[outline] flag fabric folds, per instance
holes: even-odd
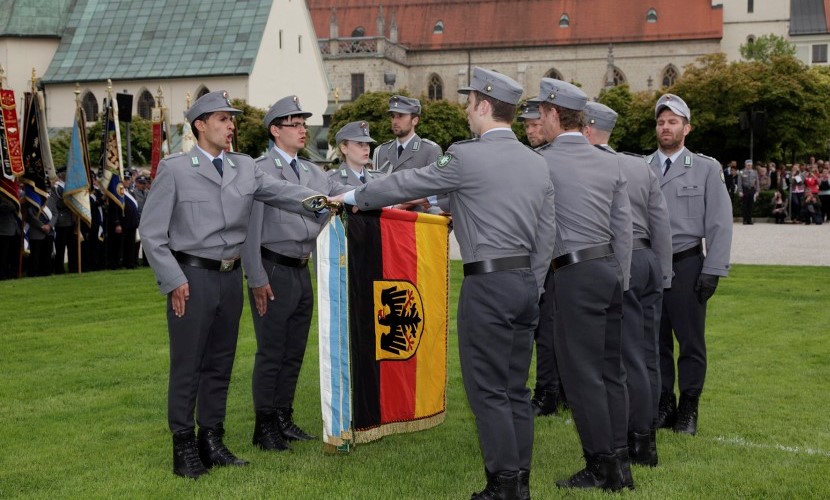
[[[78,103],[72,131],[71,141],[67,157],[67,165],[66,178],[63,196],[64,202],[80,220],[84,222],[87,226],[91,225],[91,213],[89,193],[90,181],[88,175],[88,161],[86,157],[87,145],[85,129],[85,119],[83,110]]]
[[[448,303],[448,249],[449,221],[446,217],[387,209],[382,211],[348,215],[346,227],[348,283],[346,287],[348,296],[349,373],[351,385],[351,442],[368,442],[390,434],[427,429],[443,422],[446,406]],[[318,293],[325,294],[329,310],[338,298],[341,312],[345,291],[318,283]],[[323,332],[342,334],[342,321],[336,329],[330,315],[327,323],[320,322],[321,344]],[[321,349],[321,368],[331,357],[324,357]],[[318,245],[318,253],[323,263],[322,245]]]
[[[120,132],[118,118],[117,100],[108,97],[105,106],[104,135],[102,157],[102,186],[107,197],[114,201],[123,211],[124,205],[124,187],[121,181],[123,177],[123,167]]]
[[[24,173],[20,180],[24,185],[24,202],[33,205],[37,210],[38,216],[42,223],[49,223],[49,216],[44,216],[43,211],[45,207],[49,189],[47,185],[44,159],[51,159],[51,152],[49,148],[48,135],[45,129],[40,128],[43,121],[40,117],[42,113],[40,100],[36,94],[26,93],[26,108],[23,141],[23,151]]]
[[[3,144],[0,148],[0,157],[2,160],[2,166],[3,176],[7,179],[11,180],[24,174],[25,170],[22,156],[19,130],[14,92],[8,89],[0,89],[0,140]]]

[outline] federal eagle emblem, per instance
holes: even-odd
[[[424,325],[423,314],[423,304],[418,289],[409,281],[380,280],[373,283],[374,292],[376,353],[376,360],[405,360],[414,356],[421,341]]]

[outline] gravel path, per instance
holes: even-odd
[[[757,222],[752,225],[733,224],[733,239],[731,255],[731,263],[744,264],[814,265],[819,266],[830,266],[830,223],[818,226],[812,225],[776,224]],[[450,259],[460,260],[460,255],[454,235],[450,240]]]

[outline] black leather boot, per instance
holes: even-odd
[[[264,450],[271,451],[291,451],[290,447],[283,437],[277,419],[276,412],[256,412],[255,419],[255,427],[252,440],[252,444]]]
[[[215,466],[243,466],[248,465],[248,462],[235,456],[223,443],[224,430],[222,424],[218,424],[215,428],[200,428],[198,438],[198,448],[199,456],[207,468]]]
[[[519,488],[519,500],[530,500],[530,496],[529,477],[530,471],[525,469],[520,469],[518,474]]]
[[[634,490],[634,483],[631,468],[631,461],[629,457],[628,447],[615,449],[615,456],[619,470],[623,486],[631,490]]]
[[[624,488],[624,481],[622,475],[622,470],[618,461],[614,454],[597,454],[595,455],[585,455],[586,467],[569,478],[564,480],[557,481],[556,485],[561,488],[600,489],[611,491],[618,491]]]
[[[531,403],[535,416],[539,416],[554,415],[558,414],[558,408],[560,404],[560,395],[558,389],[549,389],[536,390],[532,399],[531,398]]]
[[[173,434],[173,471],[176,475],[189,478],[196,479],[202,475],[207,474],[208,471],[200,459],[197,447],[195,433],[192,431],[184,431]]]
[[[519,472],[505,472],[494,474],[487,472],[487,485],[481,492],[475,493],[471,496],[471,500],[520,500]]]
[[[680,399],[678,407],[677,418],[672,429],[674,432],[695,435],[697,431],[697,429],[699,393],[695,392],[685,392],[680,394]]]
[[[657,428],[672,428],[676,420],[677,414],[676,400],[673,392],[663,391],[660,396],[657,420]]]
[[[654,465],[652,466],[657,466],[659,462],[657,450],[656,437],[657,432],[655,428],[651,428],[649,435],[649,446],[651,455],[654,457]]]
[[[628,453],[631,463],[653,467],[657,465],[656,442],[652,444],[651,437],[651,432],[643,433],[629,432],[628,437]]]
[[[288,441],[301,441],[314,440],[315,436],[308,434],[296,425],[293,421],[293,408],[277,408],[276,413],[277,421],[281,432],[284,439]]]

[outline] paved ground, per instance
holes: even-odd
[[[732,263],[743,264],[766,264],[830,266],[830,223],[819,226],[811,225],[810,226],[789,224],[779,225],[758,222],[748,227],[737,222],[733,227],[733,240],[731,256]],[[450,251],[452,259],[460,260],[460,255],[455,237],[450,237]]]

